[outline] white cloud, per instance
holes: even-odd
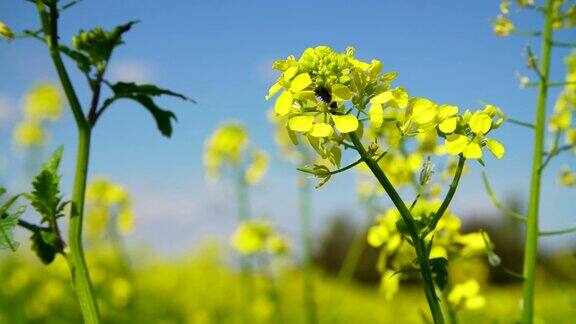
[[[121,61],[113,63],[110,69],[110,73],[112,80],[117,81],[123,81],[128,82],[130,81],[140,83],[149,83],[156,79],[156,73],[153,67],[148,63],[141,61]]]

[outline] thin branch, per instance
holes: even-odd
[[[485,172],[483,172],[482,175],[484,186],[487,193],[494,206],[499,210],[505,214],[517,220],[518,220],[525,222],[527,217],[507,208],[500,202],[490,186],[487,176]]]
[[[552,46],[566,48],[576,48],[576,43],[566,42],[553,41],[552,44]]]
[[[553,146],[548,154],[546,154],[546,158],[538,171],[541,172],[544,170],[546,166],[550,163],[551,159],[561,153],[562,151],[559,150],[559,144],[561,133],[560,131],[556,131],[555,134]]]
[[[541,32],[535,31],[530,31],[514,29],[516,30],[512,31],[512,34],[522,36],[541,36],[542,34]]]
[[[35,232],[42,229],[42,227],[35,225],[21,219],[18,220],[18,225],[24,228],[33,232]]]
[[[500,265],[496,267],[500,269],[503,271],[503,272],[517,280],[524,281],[525,279],[523,275],[512,270],[508,268],[501,264]]]
[[[571,85],[576,84],[576,82],[557,81],[555,82],[548,82],[546,83],[546,87],[563,87],[567,85]],[[541,83],[537,82],[529,82],[523,85],[526,88],[534,88],[539,87]]]
[[[529,128],[534,129],[534,124],[518,120],[510,118],[506,118],[505,120],[513,124],[514,124],[525,127]]]
[[[63,6],[58,10],[63,11],[72,7],[82,1],[83,0],[72,0],[68,3],[63,5]]]
[[[549,231],[540,231],[539,234],[541,236],[551,236],[567,234],[576,232],[576,226],[575,226],[568,228],[559,230]]]
[[[459,180],[460,180],[465,163],[466,159],[462,154],[460,154],[456,171],[454,177],[447,193],[441,205],[436,212],[431,222],[427,228],[429,232],[425,234],[427,234],[435,229],[437,224],[447,209],[455,193],[458,186]]]

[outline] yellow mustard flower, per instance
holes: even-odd
[[[576,186],[576,173],[570,170],[567,166],[563,166],[558,177],[558,182],[561,186],[570,187]]]
[[[511,20],[506,17],[502,15],[498,15],[494,22],[493,23],[493,27],[494,31],[498,36],[505,37],[510,35],[515,29],[514,25]]]
[[[262,150],[256,150],[252,152],[252,162],[248,167],[245,173],[245,179],[248,184],[255,184],[259,182],[263,176],[267,169],[268,165],[269,158],[266,152]]]
[[[14,33],[13,32],[4,22],[0,21],[0,36],[8,39],[12,39],[14,37]]]
[[[35,121],[28,120],[24,120],[16,126],[13,135],[14,142],[20,147],[27,148],[35,146],[41,146],[45,143],[46,139],[46,134],[40,123]]]
[[[33,120],[46,120],[55,121],[61,118],[63,110],[63,99],[60,91],[53,83],[43,83],[37,85],[28,93],[24,99],[24,106],[25,118]]]
[[[114,225],[120,234],[127,234],[132,231],[134,224],[134,214],[130,195],[126,189],[119,185],[111,182],[105,179],[98,179],[93,181],[88,185],[86,195],[88,205],[87,212],[88,233],[93,238],[105,231],[110,221],[115,221]]]
[[[245,221],[241,223],[231,237],[231,241],[232,247],[240,253],[247,255],[263,252],[266,247],[266,241],[272,230],[270,222],[251,220],[249,221]]]
[[[448,296],[448,300],[451,305],[456,309],[463,308],[471,310],[476,310],[485,307],[485,298],[479,294],[480,290],[480,284],[475,280],[471,279],[463,283],[455,285],[451,290]]]
[[[205,143],[204,163],[209,177],[218,177],[220,169],[224,164],[236,165],[241,162],[242,155],[248,143],[248,135],[244,127],[238,123],[233,122],[231,123],[227,123],[216,129],[209,139]]]

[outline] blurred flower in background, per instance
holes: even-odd
[[[40,147],[46,144],[48,138],[47,123],[57,121],[61,119],[63,112],[63,99],[60,89],[52,83],[41,83],[34,86],[26,95],[22,101],[22,112],[23,118],[16,126],[13,133],[13,141],[16,146],[22,148]]]

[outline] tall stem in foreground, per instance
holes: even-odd
[[[77,296],[85,323],[99,323],[99,312],[84,255],[82,240],[82,234],[85,196],[90,147],[90,126],[83,113],[82,108],[62,60],[60,53],[58,41],[58,11],[56,1],[51,1],[47,12],[43,1],[37,0],[37,8],[45,35],[45,41],[49,49],[50,55],[76,122],[78,131],[78,146],[72,198],[72,206],[69,223],[69,236],[68,249],[66,256],[71,273],[72,280]]]
[[[524,276],[523,309],[522,322],[528,324],[533,322],[534,312],[534,301],[535,277],[538,247],[539,217],[539,209],[542,169],[544,146],[544,142],[549,74],[551,57],[552,41],[552,7],[555,0],[546,0],[546,19],[544,29],[542,34],[541,55],[540,67],[539,68],[541,78],[539,88],[536,111],[536,118],[534,132],[534,145],[529,203],[526,224],[526,236],[523,272]]]
[[[309,181],[303,174],[299,174],[298,180],[299,194],[299,205],[301,233],[300,234],[302,243],[304,260],[303,297],[307,321],[309,324],[318,323],[314,289],[313,266],[313,251],[312,238],[310,201],[311,199],[311,189]]]
[[[429,262],[428,254],[425,241],[419,234],[415,223],[409,210],[391,183],[375,160],[370,157],[364,147],[355,131],[348,134],[352,142],[363,160],[382,186],[398,210],[406,226],[413,243],[416,254],[420,272],[424,283],[424,287],[426,298],[435,324],[443,324],[444,320],[438,298],[436,294],[435,287]]]
[[[86,323],[99,323],[99,316],[98,309],[85,259],[82,238],[85,195],[88,166],[90,147],[90,130],[81,128],[79,131],[79,138],[76,165],[76,170],[72,198],[72,210],[69,223],[69,251],[67,254],[67,259],[72,275],[72,279],[80,304],[83,316]]]

